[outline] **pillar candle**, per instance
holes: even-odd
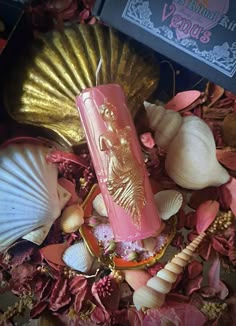
[[[161,222],[155,204],[154,199],[136,131],[131,116],[127,107],[124,93],[121,87],[116,84],[107,84],[83,90],[77,98],[77,104],[95,170],[101,191],[107,210],[110,222],[114,235],[116,241],[132,241],[147,238],[160,230]]]

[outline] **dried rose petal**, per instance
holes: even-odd
[[[222,87],[211,82],[210,81],[207,85],[206,94],[207,92],[207,102],[209,107],[216,103],[224,94],[224,89]]]
[[[75,295],[74,307],[75,311],[79,312],[81,308],[87,292],[87,279],[82,276],[76,276],[70,281],[69,285],[69,289],[70,293]]]
[[[205,231],[211,225],[215,218],[219,210],[219,202],[210,200],[208,200],[200,205],[197,210],[196,213],[197,220],[196,221],[196,229],[199,234]]]
[[[130,325],[140,326],[144,325],[143,324],[144,313],[141,311],[136,310],[136,309],[131,308],[129,309],[128,310],[128,319],[130,323]]]
[[[229,182],[222,186],[221,187],[220,189],[221,195],[226,202],[230,207],[230,208],[235,216],[236,216],[236,179],[232,177]]]
[[[50,310],[55,311],[59,310],[60,308],[64,307],[70,303],[71,302],[71,298],[68,287],[68,280],[62,277],[58,279],[54,285],[50,298],[49,304]]]
[[[208,274],[208,280],[209,286],[215,289],[220,299],[223,300],[228,296],[229,292],[228,288],[225,285],[220,279],[220,261],[219,257],[216,257],[213,261],[213,262]]]
[[[212,238],[212,246],[214,249],[214,250],[223,255],[227,256],[228,254],[229,247],[228,242],[227,240],[222,237],[218,237],[217,235]]]
[[[192,90],[190,91],[186,91],[178,93],[178,94],[165,105],[165,108],[170,110],[179,111],[185,109],[191,105],[200,98],[201,94],[201,92],[196,90]]]
[[[234,152],[227,151],[218,149],[216,152],[217,158],[219,162],[225,166],[225,167],[234,171],[236,171],[236,153]]]
[[[40,251],[44,258],[49,262],[51,262],[58,265],[65,266],[65,264],[62,259],[62,256],[64,252],[68,247],[68,243],[62,243],[58,244],[55,244],[49,245],[40,249]]]
[[[39,302],[35,305],[34,306],[31,310],[30,313],[30,317],[32,318],[36,318],[40,317],[40,316],[46,308],[47,308],[48,304],[47,302],[41,302],[43,301]]]
[[[186,214],[185,226],[187,229],[191,229],[195,227],[196,223],[197,215],[196,217],[196,212],[188,212],[190,213]]]
[[[185,287],[185,291],[186,295],[190,295],[195,291],[199,290],[201,286],[203,280],[203,276],[202,275],[198,275],[196,278],[192,279],[191,279],[188,281],[186,286]]]
[[[203,268],[202,263],[201,263],[198,261],[195,260],[191,262],[190,263],[187,268],[189,279],[193,279],[200,275],[202,272]]]
[[[203,189],[194,191],[193,192],[188,203],[189,206],[194,209],[197,209],[199,206],[201,204],[207,200],[217,200],[218,196],[218,189],[215,187],[208,187]]]

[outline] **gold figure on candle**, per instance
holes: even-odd
[[[108,164],[107,179],[106,183],[108,191],[115,203],[124,209],[132,218],[134,224],[140,227],[140,220],[141,212],[146,203],[145,200],[144,181],[144,177],[140,168],[140,164],[135,156],[131,143],[132,135],[130,126],[120,127],[117,119],[116,108],[110,103],[106,103],[100,107],[100,113],[105,123],[108,130],[99,137],[100,151],[106,151],[108,159]]]

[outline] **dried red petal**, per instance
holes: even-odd
[[[190,295],[195,291],[199,290],[201,288],[202,280],[203,282],[203,277],[202,275],[198,275],[197,277],[193,279],[188,281],[186,286],[185,287],[185,291],[186,295]]]
[[[196,101],[201,97],[201,92],[196,90],[192,90],[190,91],[186,91],[178,93],[178,94],[165,105],[165,108],[170,110],[179,111],[185,109]]]
[[[218,149],[216,152],[216,155],[219,162],[225,166],[225,167],[234,171],[236,171],[236,152],[232,152]]]
[[[196,229],[199,234],[205,231],[211,224],[214,220],[219,210],[219,202],[210,200],[208,200],[200,205],[197,210],[196,213],[197,220],[196,221]]]
[[[188,272],[189,279],[193,279],[200,275],[202,272],[203,268],[202,264],[198,261],[194,260],[196,261],[193,261],[189,264],[187,268]]]
[[[207,91],[206,89],[207,97],[207,102],[209,107],[216,103],[224,94],[224,89],[222,87],[211,82],[209,82],[207,86]]]
[[[203,189],[194,191],[193,192],[188,203],[189,206],[194,209],[197,209],[200,205],[201,204],[207,200],[217,200],[218,196],[218,188],[214,187],[208,187]]]
[[[221,187],[220,189],[221,195],[225,203],[230,206],[230,208],[235,216],[236,216],[236,179],[232,177],[229,182],[222,186]]]
[[[189,212],[187,215],[186,213],[185,226],[187,229],[191,229],[195,227],[196,223],[196,212]]]
[[[31,310],[30,313],[30,317],[32,318],[36,318],[40,317],[40,316],[47,307],[48,305],[48,303],[46,302],[40,301],[42,302],[38,302]]]
[[[216,251],[222,255],[223,255],[227,256],[228,254],[229,247],[228,242],[227,240],[221,237],[217,238],[219,237],[216,236],[212,238],[212,246],[214,249]]]
[[[49,245],[40,249],[40,251],[43,256],[47,261],[57,265],[65,266],[65,264],[62,259],[62,256],[64,252],[68,247],[68,244],[66,243],[62,243],[58,244],[55,244]]]
[[[71,302],[71,297],[68,288],[68,280],[64,278],[59,278],[56,282],[51,293],[49,304],[50,306],[50,310],[55,311],[59,310],[61,308],[66,306],[67,305]]]

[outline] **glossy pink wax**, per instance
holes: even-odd
[[[77,98],[77,105],[85,132],[90,152],[100,187],[108,213],[110,222],[116,241],[131,241],[146,238],[153,235],[160,229],[161,223],[154,200],[154,198],[149,181],[147,173],[133,121],[128,110],[123,90],[118,84],[107,84],[83,90],[81,94]],[[113,146],[114,140],[123,143],[122,139],[126,137],[126,133],[128,134],[127,139],[129,139],[128,145],[130,149],[130,153],[131,161],[137,162],[137,169],[135,168],[137,175],[142,176],[142,188],[144,191],[145,200],[139,215],[139,225],[135,223],[132,217],[122,206],[117,204],[114,199],[110,194],[107,187],[108,174],[113,172],[112,159],[117,162],[117,151],[119,154],[119,146]],[[108,122],[101,115],[101,108],[105,103],[110,103],[115,109],[116,122],[119,126],[118,131],[113,138],[113,130],[108,129]],[[110,151],[102,149],[103,143],[108,144]],[[121,154],[118,161],[123,159]],[[122,178],[122,171],[120,175]]]

